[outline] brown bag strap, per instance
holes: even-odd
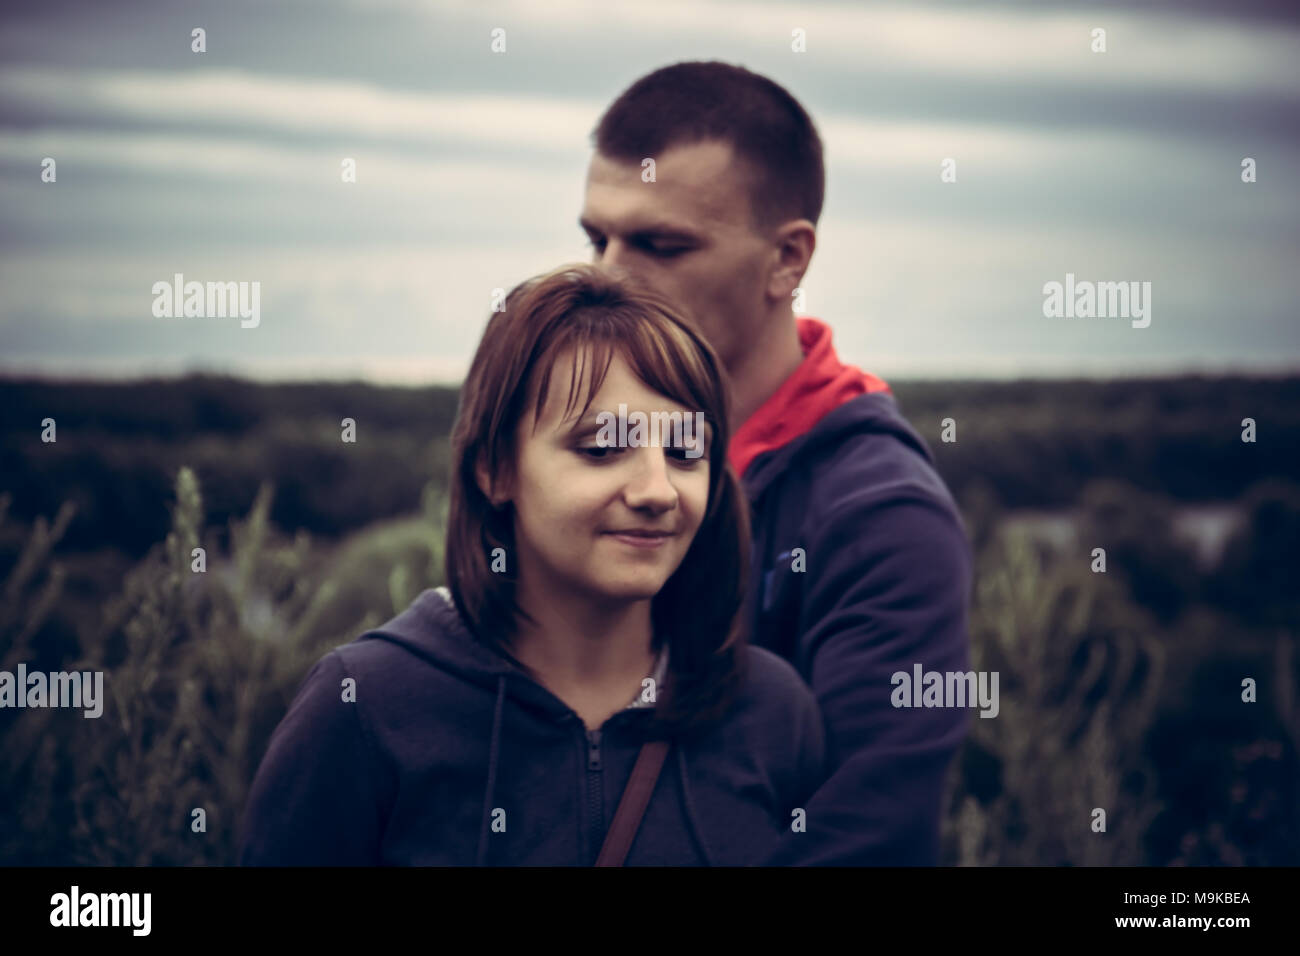
[[[644,743],[603,844],[595,866],[622,866],[638,828],[664,762],[669,746],[668,741],[657,740]]]

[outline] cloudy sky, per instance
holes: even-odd
[[[577,223],[592,129],[605,105],[640,75],[680,59],[723,59],[766,74],[789,88],[815,118],[825,143],[829,185],[803,311],[830,321],[841,356],[883,377],[1098,375],[1184,370],[1300,370],[1300,189],[1300,16],[1263,3],[1092,3],[608,2],[416,2],[412,0],[230,0],[210,1],[10,4],[0,34],[0,374],[131,376],[205,368],[264,378],[359,377],[388,382],[458,381],[488,317],[492,290],[590,253]],[[152,285],[178,273],[189,279],[261,282],[261,324],[244,329],[237,318],[154,318]],[[1081,280],[1151,282],[1151,325],[1138,329],[1124,318],[1044,318],[1042,286],[1069,273]],[[357,160],[357,183],[342,183],[342,158]],[[940,163],[956,159],[957,183],[940,182]],[[1258,182],[1242,183],[1242,158],[1256,160]],[[56,159],[57,181],[41,182],[43,158]],[[206,30],[206,53],[191,52],[193,28]],[[1105,29],[1106,53],[1091,52],[1093,29]],[[491,51],[493,28],[505,29],[506,52]],[[806,31],[806,53],[791,50],[793,30]]]

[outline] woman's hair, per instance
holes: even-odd
[[[517,430],[531,408],[529,427],[534,427],[547,400],[555,361],[572,349],[574,360],[565,415],[580,407],[584,418],[617,353],[646,386],[690,409],[702,411],[711,429],[707,509],[685,558],[652,601],[653,651],[670,644],[667,686],[656,690],[654,735],[682,735],[702,729],[727,711],[743,674],[741,609],[747,573],[750,542],[747,510],[737,482],[727,464],[729,400],[720,363],[711,347],[672,302],[626,276],[596,265],[567,265],[520,283],[506,297],[504,310],[492,314],[462,388],[453,435],[446,555],[447,582],[467,627],[477,640],[506,655],[520,617],[528,617],[516,601],[512,503],[495,508],[475,479],[480,462],[494,483],[514,472]],[[496,547],[510,556],[505,574],[490,570]]]

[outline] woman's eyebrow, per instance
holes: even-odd
[[[562,421],[555,430],[567,438],[584,438],[601,430],[606,427],[617,429],[617,413],[609,410],[599,410],[582,417],[576,415]],[[679,416],[684,426],[689,416],[691,420],[691,427],[695,427],[693,413],[681,410],[670,412],[659,410],[655,412],[644,412],[646,428],[651,427],[656,420],[653,415],[659,414],[665,426],[671,427],[673,414]],[[707,443],[711,444],[715,435],[715,430],[711,422],[704,418],[701,438]],[[612,420],[600,421],[601,414],[611,416]],[[629,410],[629,418],[634,410]]]
[[[598,418],[599,412],[594,412],[584,417],[574,416],[561,422],[557,430],[571,436],[585,435],[599,430],[603,423]]]

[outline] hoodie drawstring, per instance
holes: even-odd
[[[702,835],[702,831],[695,816],[694,804],[690,793],[687,770],[685,762],[684,748],[679,746],[673,748],[677,755],[677,766],[682,788],[685,805],[688,828],[697,848],[705,860],[705,865],[712,867],[714,864]]]
[[[506,675],[502,674],[498,679],[498,688],[495,706],[489,754],[488,776],[484,796],[480,835],[475,866],[486,866],[487,845],[499,754],[502,716],[505,693]],[[676,762],[685,804],[687,824],[690,835],[707,866],[714,865],[697,818],[689,786],[684,749],[679,746],[674,748],[677,756]]]
[[[498,691],[496,700],[490,746],[488,775],[484,798],[480,836],[475,865],[480,867],[486,865],[487,840],[495,785],[497,764],[499,751],[500,729],[505,691],[506,675],[502,674],[498,680]]]

